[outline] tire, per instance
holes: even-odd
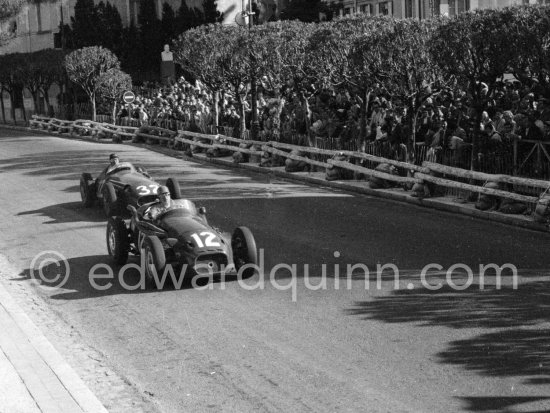
[[[106,237],[108,253],[117,265],[122,265],[127,262],[129,250],[129,233],[125,223],[120,217],[112,217],[108,219]]]
[[[172,177],[167,179],[166,184],[170,192],[171,198],[174,199],[182,199],[179,183],[176,178]]]
[[[106,216],[109,217],[117,215],[117,197],[115,189],[111,183],[108,182],[104,184],[102,191],[103,199],[103,209]]]
[[[232,236],[231,243],[234,263],[237,271],[246,264],[252,264],[257,265],[258,258],[257,257],[257,250],[255,240],[250,230],[246,227],[242,226],[235,229]],[[247,268],[242,271],[242,279],[253,277],[255,269],[253,268]]]
[[[145,280],[147,288],[153,288],[157,287],[153,274],[153,267],[156,272],[158,278],[160,278],[164,272],[166,264],[166,258],[164,250],[158,237],[154,236],[147,236],[144,243]]]
[[[80,190],[82,205],[87,208],[92,207],[96,199],[93,180],[89,173],[82,173],[80,180]]]

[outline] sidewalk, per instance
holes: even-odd
[[[108,412],[101,403],[42,333],[27,316],[0,282],[0,413],[29,413],[40,412],[49,413]]]

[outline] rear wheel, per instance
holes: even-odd
[[[83,206],[87,208],[93,206],[94,202],[96,198],[95,195],[93,179],[89,173],[82,173],[80,180],[80,192]]]
[[[155,274],[157,279],[161,278],[166,265],[166,258],[164,250],[158,237],[154,236],[149,236],[145,238],[144,244],[145,264],[145,280],[147,288],[152,288],[156,287]]]
[[[117,197],[115,189],[111,183],[108,182],[104,184],[102,191],[103,199],[103,209],[106,216],[109,217],[116,215],[117,211]]]
[[[179,183],[176,178],[172,177],[167,179],[166,184],[170,192],[170,195],[172,199],[181,199],[181,193]]]
[[[107,246],[109,254],[116,264],[121,265],[127,263],[129,248],[129,233],[125,223],[120,217],[111,217],[108,221],[106,237],[107,239]]]
[[[241,272],[241,268],[247,264],[252,264],[257,265],[257,250],[255,240],[250,230],[246,227],[237,227],[232,236],[231,243],[233,255],[233,259],[237,270],[241,273],[243,279],[245,278],[249,278],[254,275],[255,268],[244,268]]]

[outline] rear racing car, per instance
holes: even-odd
[[[257,264],[257,252],[255,240],[250,230],[246,227],[237,227],[232,234],[224,233],[207,223],[205,208],[197,208],[192,201],[184,199],[174,200],[176,207],[158,216],[154,222],[145,218],[143,210],[146,206],[137,210],[132,206],[127,207],[132,213],[131,220],[118,216],[109,218],[106,235],[108,253],[117,264],[122,265],[127,262],[129,253],[136,255],[144,254],[141,261],[145,264],[144,273],[147,287],[155,286],[155,273],[160,280],[168,264],[172,266],[175,274],[196,277],[217,277],[236,273],[245,278],[251,277],[256,270],[245,264]]]
[[[138,208],[142,205],[152,202],[156,199],[156,194],[160,184],[153,180],[146,170],[140,167],[136,167],[128,162],[121,162],[113,169],[105,168],[95,180],[90,173],[82,173],[80,180],[80,189],[82,204],[86,207],[92,207],[98,201],[102,205],[106,216],[108,217],[116,215],[128,215],[127,206],[130,205]],[[172,199],[177,199],[181,198],[179,183],[175,178],[167,178],[166,185],[170,191]]]

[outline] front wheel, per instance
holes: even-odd
[[[257,250],[255,240],[251,232],[248,228],[243,226],[236,228],[232,236],[231,243],[233,255],[233,259],[235,264],[236,270],[242,274],[242,278],[249,278],[253,276],[255,271],[255,267],[248,267],[241,270],[241,268],[247,264],[252,264],[256,266],[258,261],[257,254]]]
[[[164,272],[166,264],[166,258],[164,250],[159,238],[155,236],[147,236],[144,241],[145,267],[145,280],[147,288],[154,288],[156,285],[155,278],[159,280]]]
[[[125,223],[120,217],[112,217],[108,220],[106,237],[108,252],[117,265],[122,265],[127,262],[129,250],[129,233]]]

